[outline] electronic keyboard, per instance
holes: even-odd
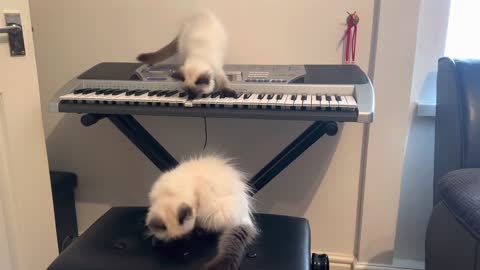
[[[225,71],[233,89],[237,93],[232,97],[228,97],[216,92],[190,100],[181,87],[180,83],[169,76],[177,69],[178,65],[161,65],[149,66],[138,63],[102,63],[93,67],[64,85],[50,102],[49,111],[54,112],[104,114],[148,115],[259,119],[329,121],[369,123],[373,121],[374,111],[374,92],[371,81],[357,65],[225,65]]]

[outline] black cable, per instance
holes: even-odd
[[[204,132],[205,136],[203,150],[204,151],[207,145],[208,139],[207,123],[207,121],[206,117],[203,117],[204,121]]]

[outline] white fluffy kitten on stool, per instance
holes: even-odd
[[[213,155],[206,155],[201,157],[191,159],[182,163],[175,168],[161,175],[154,184],[149,195],[150,205],[146,219],[146,223],[149,228],[151,234],[160,240],[167,241],[178,239],[191,233],[195,227],[211,232],[217,232],[221,233],[218,245],[218,252],[215,258],[207,264],[206,269],[211,270],[238,270],[245,253],[246,247],[253,242],[257,234],[257,230],[252,219],[252,208],[247,181],[244,175],[231,164],[229,160]]]

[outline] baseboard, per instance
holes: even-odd
[[[395,264],[397,265],[384,265],[372,264],[356,262],[353,265],[353,269],[356,270],[422,270],[424,269],[421,264],[407,265],[409,266],[405,265],[406,266]]]

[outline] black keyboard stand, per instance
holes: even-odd
[[[162,171],[171,169],[178,165],[178,162],[133,116],[129,115],[114,115],[92,114],[86,114],[81,117],[81,123],[85,126],[91,126],[103,118],[107,118],[155,165]],[[312,145],[325,134],[332,136],[336,135],[338,128],[337,123],[333,121],[317,121],[312,124],[256,174],[249,182],[253,188],[255,193],[260,190]]]

